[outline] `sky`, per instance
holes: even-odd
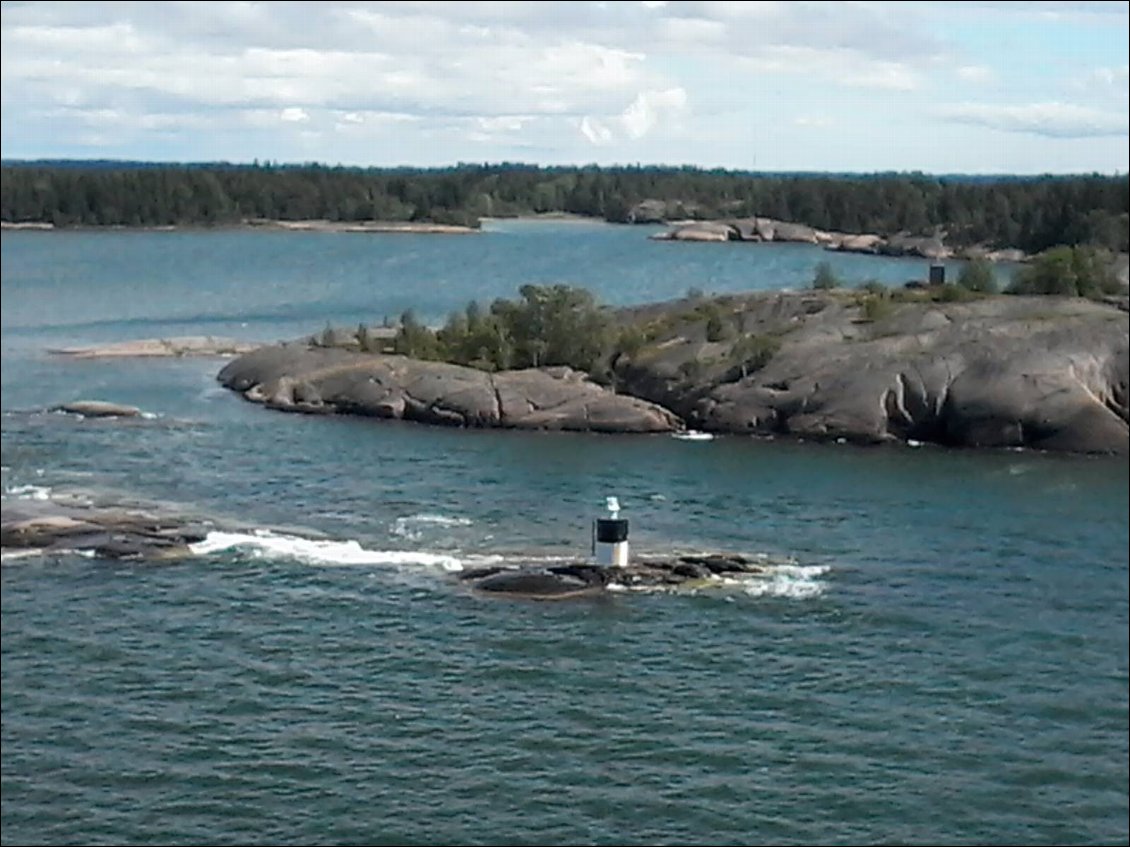
[[[322,2],[0,2],[0,154],[6,159],[62,158],[437,166],[468,162],[524,162],[548,165],[660,164],[765,171],[980,173],[1126,173],[1128,169],[1128,34],[1130,2],[686,2],[651,0],[540,2]]]

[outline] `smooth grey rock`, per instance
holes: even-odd
[[[915,256],[935,260],[945,259],[952,257],[952,252],[944,243],[941,238],[933,236],[917,237],[904,234],[897,234],[877,244],[877,250],[880,254],[895,256]]]
[[[340,350],[281,345],[261,348],[228,364],[217,377],[226,386],[243,393],[246,398],[282,410],[336,412],[454,426],[610,432],[669,432],[682,428],[682,422],[668,410],[636,397],[613,393],[569,368],[529,369],[492,374],[451,364]]]
[[[710,221],[705,221],[683,225],[666,234],[659,240],[709,242],[723,242],[736,239],[737,235],[736,231],[727,223]]]
[[[650,354],[616,363],[623,390],[668,406],[692,427],[714,432],[780,435],[870,443],[916,440],[955,446],[1025,447],[1076,452],[1124,454],[1128,452],[1128,315],[1115,306],[1073,298],[999,296],[966,303],[891,303],[891,314],[875,322],[863,322],[860,297],[846,292],[821,295],[806,293],[751,296],[742,307],[741,320],[748,332],[776,340],[780,346],[768,361],[742,375],[732,366],[706,370],[696,379],[677,379],[686,361],[698,355],[696,345],[658,341]]]
[[[817,231],[812,227],[803,224],[779,221],[773,221],[772,226],[772,236],[771,240],[783,242],[818,243]]]
[[[91,401],[76,401],[51,407],[49,411],[63,412],[91,418],[122,417],[132,418],[141,416],[141,410],[137,407],[113,403],[111,402],[89,400]]]
[[[54,551],[85,550],[100,558],[162,560],[192,555],[189,545],[204,540],[207,529],[186,518],[143,509],[134,504],[127,506],[103,506],[82,502],[63,503],[51,500],[6,502],[0,521],[0,547]]]
[[[227,356],[241,354],[254,349],[257,345],[232,339],[209,336],[186,336],[161,339],[144,339],[87,347],[73,347],[48,350],[52,354],[81,359],[108,358],[158,357],[212,356]]]

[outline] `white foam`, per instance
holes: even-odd
[[[457,527],[470,526],[473,522],[468,518],[450,516],[434,513],[419,513],[413,515],[398,517],[390,528],[390,533],[399,537],[410,539],[419,539],[425,527]]]
[[[450,572],[463,570],[463,564],[456,556],[416,551],[371,550],[363,547],[355,540],[340,541],[313,539],[277,533],[266,530],[259,530],[249,533],[213,531],[208,534],[205,540],[190,546],[190,550],[196,555],[207,555],[230,550],[241,550],[257,557],[289,559],[309,564],[326,566],[385,565],[393,566],[410,565],[437,568]]]
[[[17,560],[33,557],[40,557],[43,553],[42,549],[38,548],[11,548],[0,551],[0,563],[6,563]]]
[[[689,430],[684,432],[679,432],[672,434],[672,437],[680,440],[693,441],[709,441],[715,438],[713,434],[706,432],[695,430]]]
[[[743,592],[752,597],[781,597],[795,599],[806,599],[823,595],[827,584],[818,578],[829,572],[828,566],[778,565],[766,569],[765,573],[739,579]]]
[[[51,491],[50,487],[28,484],[10,487],[7,491],[7,494],[13,496],[17,499],[46,500],[50,499]]]

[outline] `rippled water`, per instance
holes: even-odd
[[[636,228],[509,222],[468,238],[257,233],[5,233],[3,239],[2,502],[70,493],[156,503],[230,524],[192,559],[172,564],[103,562],[81,556],[6,558],[2,567],[0,838],[4,843],[1126,843],[1128,838],[1128,474],[1126,462],[1023,453],[861,448],[776,442],[465,431],[271,413],[217,387],[218,360],[66,362],[43,354],[47,347],[190,332],[282,339],[417,307],[430,321],[476,297],[511,296],[523,282],[576,281],[621,304],[682,295],[689,287],[726,291],[805,285],[822,253],[810,247],[653,244]],[[637,550],[716,547],[769,556],[766,575],[746,583],[673,594],[621,593],[593,600],[549,604],[480,597],[461,589],[451,570],[497,557],[538,559],[586,553],[589,522],[610,492],[621,498]],[[86,396],[138,405],[158,416],[144,421],[83,421],[35,410]],[[899,280],[922,272],[916,264],[837,256],[843,274]]]

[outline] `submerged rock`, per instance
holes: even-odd
[[[88,551],[99,558],[161,560],[191,556],[189,545],[204,540],[208,529],[185,518],[132,507],[102,507],[79,501],[66,503],[50,500],[5,501],[0,524],[0,547],[7,549],[34,549],[46,552]]]
[[[103,401],[92,401],[76,401],[51,407],[48,411],[61,412],[95,418],[116,417],[138,417],[142,415],[141,410],[136,407]]]

